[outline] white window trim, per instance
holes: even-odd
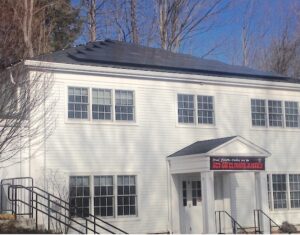
[[[175,107],[176,123],[176,127],[183,128],[199,128],[216,129],[217,127],[216,122],[217,124],[216,111],[216,107],[215,102],[216,104],[215,97],[216,97],[215,94],[206,94],[200,93],[202,94],[197,93],[185,92],[177,92],[175,95]],[[192,123],[183,123],[179,122],[178,117],[178,95],[191,95],[193,96],[194,104],[194,122]],[[209,96],[213,97],[213,118],[214,122],[211,124],[204,124],[198,123],[198,108],[197,97],[199,96]]]
[[[270,212],[273,213],[285,211],[300,211],[300,207],[298,208],[293,208],[291,207],[290,194],[290,188],[289,175],[294,174],[300,174],[300,172],[288,172],[290,173],[282,172],[273,172],[271,173],[266,173],[269,175],[269,179],[271,194],[271,205]],[[287,204],[287,208],[274,208],[273,188],[273,184],[272,175],[276,175],[277,174],[282,174],[286,175],[286,188],[287,198],[286,196]]]
[[[130,126],[138,126],[137,117],[136,96],[136,91],[132,89],[122,88],[120,89],[103,86],[86,86],[75,84],[76,85],[70,84],[69,84],[65,86],[65,99],[64,104],[65,102],[64,108],[65,118],[65,124],[77,124],[108,125]],[[88,90],[88,106],[89,104],[88,113],[88,118],[86,119],[79,119],[73,118],[75,119],[68,118],[68,88],[70,87],[81,88],[87,88]],[[112,109],[112,119],[110,120],[101,120],[93,119],[92,116],[92,89],[104,89],[111,90],[112,94],[111,99],[112,97],[112,105],[111,103]],[[116,90],[120,90],[129,91],[133,92],[133,101],[134,113],[133,111],[134,119],[132,120],[116,120],[115,115],[115,92]]]
[[[261,130],[266,131],[280,131],[284,130],[289,131],[294,131],[299,132],[300,130],[300,114],[298,115],[299,121],[299,126],[297,127],[288,127],[287,128],[286,123],[285,102],[297,102],[298,106],[298,111],[300,111],[299,108],[299,101],[295,100],[281,100],[274,98],[268,99],[260,97],[250,97],[249,101],[248,106],[250,109],[250,117],[249,115],[250,121],[250,129],[253,130],[257,131]],[[252,123],[252,115],[251,104],[251,100],[257,100],[255,99],[265,100],[266,108],[266,125],[264,126],[254,126]],[[282,119],[283,125],[278,127],[269,125],[269,118],[268,101],[280,101],[282,105]]]
[[[90,196],[90,204],[89,202],[90,207],[89,210],[90,214],[94,215],[94,177],[97,176],[113,176],[113,180],[114,184],[113,186],[114,194],[114,206],[113,213],[114,211],[114,216],[105,217],[95,216],[102,219],[108,222],[112,222],[133,221],[138,221],[141,219],[140,216],[140,205],[141,201],[140,200],[141,196],[139,192],[139,188],[140,188],[139,182],[140,174],[137,172],[124,172],[120,171],[122,172],[108,172],[94,173],[92,174],[87,172],[79,173],[78,172],[69,174],[67,182],[69,186],[70,184],[69,179],[73,176],[88,176],[89,178]],[[117,176],[135,176],[136,196],[137,194],[136,207],[136,215],[130,215],[118,216],[117,213]]]

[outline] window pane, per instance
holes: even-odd
[[[134,119],[134,103],[133,99],[134,99],[133,91],[120,90],[116,90],[115,93],[115,112],[116,120],[120,120],[133,121]]]
[[[178,94],[177,98],[178,100],[178,122],[181,123],[194,123],[194,96],[192,95]]]
[[[289,175],[290,193],[291,207],[294,208],[300,208],[300,174],[291,174]]]
[[[266,126],[266,113],[265,100],[257,99],[252,99],[251,102],[251,106],[252,124],[254,126]]]
[[[98,202],[96,203],[98,204],[94,203],[94,211],[95,215],[102,216],[102,217],[113,216],[114,201],[113,184],[113,176],[94,176],[94,191],[95,193],[94,198],[94,202]]]
[[[273,100],[269,100],[268,102],[269,120],[269,126],[276,127],[282,127],[283,125],[283,117],[282,102],[280,101]]]
[[[89,193],[90,195],[89,188],[89,177],[87,176],[71,176],[69,181],[70,183],[69,195],[70,199],[70,212],[71,216],[75,216],[84,217],[88,216],[89,212],[89,199],[90,201]]]
[[[214,114],[213,101],[213,97],[211,96],[197,96],[198,114],[198,123],[203,124],[214,124]]]
[[[111,120],[111,115],[112,111],[111,106],[111,90],[103,89],[92,89],[93,96],[92,111],[92,115],[93,119],[98,120]]]
[[[298,102],[286,101],[285,104],[285,113],[286,123],[286,127],[290,127],[295,128],[299,127],[299,115],[298,106]]]
[[[68,118],[74,119],[88,119],[88,105],[89,107],[88,100],[88,88],[79,88],[69,87],[68,90]]]
[[[117,177],[118,187],[117,203],[118,205],[118,215],[136,215],[136,204],[137,200],[136,189],[136,181],[135,176],[119,176]]]
[[[287,202],[286,179],[286,175],[284,174],[273,174],[272,177],[273,193],[273,197],[274,209],[287,208]]]

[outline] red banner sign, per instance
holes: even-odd
[[[210,169],[213,170],[265,170],[265,158],[248,157],[249,158],[241,157],[210,157]]]

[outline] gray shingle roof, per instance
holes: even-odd
[[[214,149],[223,144],[237,137],[238,136],[230,136],[232,137],[228,137],[213,139],[201,141],[196,142],[174,153],[168,156],[169,157],[175,157],[188,155],[199,154],[204,154],[208,152],[213,149]]]
[[[173,53],[162,49],[145,47],[140,45],[135,44],[109,40],[93,42],[87,44],[55,52],[34,58],[34,60],[40,60],[59,63],[99,66],[105,66],[127,68],[146,70],[153,70],[183,73],[201,74],[226,77],[249,78],[275,81],[294,82],[299,82],[299,80],[286,77],[273,73],[256,70],[242,66],[235,66],[212,60],[204,59],[185,54]]]

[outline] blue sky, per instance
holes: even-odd
[[[250,20],[250,28],[253,40],[253,44],[258,43],[262,43],[260,37],[263,31],[266,34],[262,40],[267,44],[277,35],[289,15],[291,23],[295,23],[296,8],[300,7],[300,0],[223,0],[225,3],[229,1],[231,4],[230,8],[216,19],[216,26],[210,31],[204,34],[195,36],[192,40],[182,46],[181,52],[192,54],[196,56],[201,56],[211,49],[215,44],[219,45],[214,53],[213,53],[206,58],[216,59],[228,63],[239,63],[235,60],[239,60],[242,43],[241,37],[244,17],[245,13],[249,12],[249,8],[252,8]],[[84,37],[80,36],[77,42],[81,43],[84,42]],[[72,0],[73,5],[78,5],[79,0]]]

